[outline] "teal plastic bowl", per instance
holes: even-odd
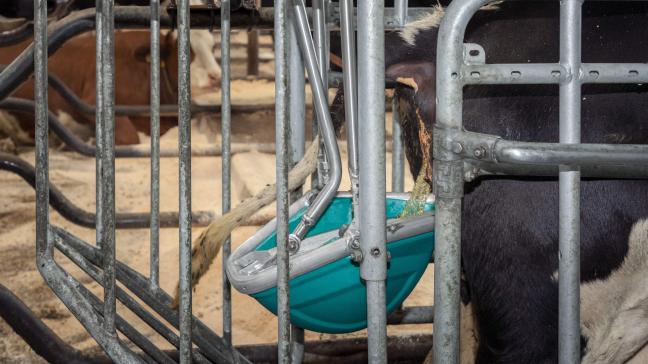
[[[346,256],[342,258],[294,278],[290,282],[291,323],[301,328],[322,333],[344,333],[356,331],[366,328],[366,291],[364,282],[360,277],[359,264],[353,262],[350,257]],[[434,249],[434,232],[427,232],[388,243],[387,247],[391,257],[388,267],[386,290],[387,313],[390,313],[401,305],[417,284],[429,263]],[[352,218],[352,201],[350,197],[336,197],[314,227],[309,232],[307,237],[339,229],[342,225],[350,223]],[[277,291],[275,287],[250,295],[276,315],[277,311]],[[387,219],[397,218],[405,206],[406,200],[397,198],[386,198]],[[266,250],[276,247],[276,233],[271,233],[255,250]],[[291,231],[296,227],[306,208],[302,208],[290,218],[290,227]],[[433,203],[426,203],[425,211],[433,210]]]

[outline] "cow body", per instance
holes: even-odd
[[[120,105],[147,105],[150,101],[150,61],[149,50],[150,40],[148,31],[117,31],[115,35],[115,104]],[[82,100],[91,105],[95,105],[95,82],[96,78],[95,63],[95,35],[88,33],[70,39],[55,53],[50,56],[48,62],[49,73],[58,77]],[[178,68],[176,43],[170,35],[162,38],[161,50],[160,91],[162,104],[177,104],[177,80]],[[150,120],[148,116],[138,117],[117,116],[115,122],[115,136],[117,144],[134,144],[139,142],[137,131],[148,133],[150,129]],[[94,115],[87,115],[74,108],[54,90],[50,86],[48,99],[50,110],[55,113],[65,112],[82,124],[94,125]],[[30,40],[13,46],[3,48],[0,52],[0,64],[9,64],[25,48],[32,42]],[[33,79],[28,79],[10,96],[30,99],[34,98]],[[33,115],[17,114],[25,130],[34,130]],[[161,117],[161,133],[178,124],[176,117]]]
[[[477,363],[557,363],[558,339],[558,184],[556,178],[483,177],[466,184],[462,216],[462,265],[470,301],[474,306],[479,343],[476,355]],[[646,274],[640,274],[648,265],[646,224],[641,221],[648,217],[648,181],[583,179],[581,186],[581,248],[582,314],[584,363],[622,363],[631,358],[648,340],[648,296]],[[463,123],[467,130],[498,135],[511,141],[558,142],[558,85],[516,86],[469,86],[464,89]],[[480,11],[469,24],[465,42],[483,45],[488,63],[549,63],[559,61],[559,7],[558,2],[504,2],[498,10]],[[386,35],[386,70],[389,78],[415,81],[417,90],[399,85],[396,92],[402,107],[401,117],[408,161],[414,177],[420,172],[423,152],[419,142],[419,118],[430,133],[435,119],[435,72],[437,28],[418,23],[418,28]],[[648,58],[648,6],[644,3],[617,3],[585,2],[583,23],[583,62],[646,62]],[[584,85],[582,96],[582,141],[586,143],[619,143],[648,144],[648,127],[645,122],[648,105],[648,87],[633,85]],[[627,326],[630,318],[642,319],[632,331]],[[619,280],[626,282],[622,291],[619,287]],[[614,300],[603,300],[613,294]]]

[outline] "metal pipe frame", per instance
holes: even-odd
[[[159,201],[160,195],[160,116],[159,112],[160,102],[160,29],[159,18],[160,4],[159,0],[150,0],[151,15],[150,28],[150,52],[151,56],[150,67],[150,109],[151,163],[150,209],[151,213],[150,218],[150,256],[149,265],[150,272],[149,276],[152,287],[159,287],[159,240],[160,218],[159,213],[160,205]]]
[[[47,101],[47,46],[48,42],[47,25],[47,0],[35,0],[34,42],[35,98],[37,102],[36,115],[36,192],[36,256],[37,266],[44,279],[61,300],[75,315],[91,335],[110,357],[117,361],[138,363],[143,361],[120,341],[118,337],[105,329],[104,324],[105,320],[95,313],[91,303],[78,288],[81,284],[75,279],[66,273],[54,260],[54,240],[50,233],[48,208],[49,194],[49,183]]]
[[[352,0],[340,0],[341,36],[343,68],[343,88],[345,95],[345,114],[347,135],[348,157],[348,169],[351,186],[353,209],[354,216],[359,216],[359,183],[358,138],[358,92],[356,59],[357,55],[355,41],[355,24],[353,21],[353,11],[354,9]],[[354,226],[352,230],[357,231],[358,227]],[[357,222],[358,218],[352,221]]]
[[[298,41],[295,24],[292,21],[288,26],[289,50],[289,88],[290,98],[289,102],[290,126],[290,168],[294,167],[303,157],[305,152],[306,103],[305,96],[305,86],[306,82],[305,78],[304,65],[301,54]],[[302,363],[304,356],[304,330],[291,324],[291,363]],[[302,197],[303,190],[300,188],[290,193],[290,204]]]
[[[369,363],[387,363],[386,330],[386,299],[385,282],[387,274],[386,224],[385,199],[386,184],[385,169],[385,120],[384,73],[384,1],[361,1],[358,5],[358,22],[357,29],[358,43],[363,45],[358,49],[358,64],[363,66],[358,68],[358,109],[364,111],[359,116],[359,150],[360,186],[359,190],[360,202],[360,246],[363,258],[360,267],[360,277],[366,281],[368,336],[368,349]]]
[[[482,174],[559,176],[559,221],[559,247],[561,258],[559,265],[559,359],[561,363],[577,363],[580,359],[579,295],[580,277],[580,218],[579,209],[581,177],[624,178],[648,178],[648,146],[642,145],[580,144],[580,91],[583,83],[643,83],[648,81],[648,67],[644,64],[581,64],[581,9],[583,0],[566,0],[561,2],[560,14],[560,62],[556,64],[483,64],[484,54],[480,53],[481,62],[463,54],[466,47],[481,47],[463,42],[466,27],[470,19],[487,0],[457,0],[449,6],[440,26],[437,49],[437,94],[438,100],[434,138],[434,187],[436,196],[435,257],[435,313],[434,362],[458,363],[459,343],[458,329],[459,317],[459,303],[461,203],[464,179],[471,180]],[[462,129],[463,86],[470,84],[558,84],[560,92],[560,143],[540,143],[508,141],[492,135],[468,132]]]
[[[288,172],[290,167],[289,143],[290,139],[290,102],[291,96],[289,67],[290,63],[290,41],[289,37],[290,1],[277,1],[274,9],[275,53],[275,101],[276,105],[275,114],[276,142],[276,206],[277,228],[276,236],[277,260],[277,306],[278,328],[277,362],[281,364],[289,364],[291,360],[291,342],[289,272],[289,206]]]
[[[328,180],[316,197],[291,235],[291,250],[298,250],[300,241],[325,210],[337,192],[341,181],[342,173],[340,156],[335,132],[328,107],[328,94],[318,71],[318,65],[313,42],[310,33],[304,4],[302,0],[294,0],[294,22],[302,54],[310,82],[311,88],[314,98],[314,108],[317,115],[318,127],[326,154],[329,174]]]
[[[226,213],[230,210],[231,204],[231,65],[230,48],[231,44],[230,27],[231,4],[230,0],[221,0],[221,68],[222,72],[221,79],[221,103],[222,107],[221,118],[221,142],[222,148],[221,193],[222,214]],[[227,345],[232,346],[232,313],[231,286],[226,273],[226,263],[231,253],[231,236],[228,236],[223,244],[222,253],[222,311],[223,339]]]
[[[96,152],[96,242],[102,253],[103,282],[104,292],[103,309],[104,329],[108,335],[116,336],[115,317],[116,313],[115,280],[115,166],[114,149],[115,145],[114,126],[114,90],[115,86],[114,75],[114,31],[113,2],[109,0],[97,0],[96,25],[96,101],[97,105],[96,122],[96,139],[97,143]]]
[[[192,301],[191,278],[191,250],[192,246],[191,227],[191,115],[189,107],[191,103],[190,62],[190,25],[189,0],[179,0],[178,13],[178,99],[179,113],[178,117],[179,141],[179,209],[180,213],[179,250],[179,318],[180,346],[179,351],[181,364],[190,363],[192,359]]]
[[[399,104],[395,96],[392,100],[392,140],[393,144],[392,153],[392,175],[391,188],[392,192],[404,192],[404,181],[405,159],[404,149],[402,137],[402,131],[400,123]],[[398,26],[403,27],[407,22],[408,0],[395,0],[394,4],[395,12],[398,22]]]

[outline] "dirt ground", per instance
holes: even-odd
[[[0,282],[11,290],[22,300],[61,338],[78,349],[86,351],[100,350],[83,327],[57,298],[42,279],[35,266],[35,194],[33,189],[19,177],[7,172],[0,172],[0,271]],[[88,211],[95,210],[95,161],[70,151],[53,149],[50,153],[50,180],[76,205]],[[277,324],[276,318],[253,299],[233,290],[233,340],[236,345],[245,344],[268,343],[276,340]],[[149,159],[117,159],[116,164],[116,206],[118,212],[145,212],[149,210],[150,186],[149,177],[150,163]],[[274,181],[274,155],[250,152],[234,155],[232,172],[233,205]],[[207,210],[220,214],[221,198],[221,159],[217,157],[197,157],[192,160],[192,210]],[[193,301],[193,313],[217,333],[222,333],[221,262],[219,258],[195,290]],[[274,143],[274,115],[272,111],[260,111],[252,114],[233,114],[233,142]],[[145,275],[149,272],[149,229],[117,230],[117,258]],[[172,294],[178,276],[178,228],[169,228],[161,230],[160,255],[161,287]],[[0,363],[44,363],[8,326],[4,321],[0,320]],[[238,80],[232,84],[233,103],[274,104],[273,84],[265,81]],[[161,211],[178,211],[178,162],[176,158],[163,158],[161,162]],[[220,115],[201,115],[193,120],[192,141],[196,144],[219,142]],[[406,301],[406,305],[432,305],[433,289],[432,265],[428,270],[413,293]],[[77,226],[67,221],[52,209],[50,213],[52,223],[93,244],[95,240],[95,231]],[[64,268],[69,271],[96,294],[101,294],[101,288],[60,254],[57,259]],[[163,341],[122,306],[117,311],[157,343],[164,345]],[[253,234],[259,227],[248,227],[237,228],[233,234],[233,249]],[[392,333],[431,331],[431,325],[390,327],[388,331]],[[204,93],[194,92],[196,102],[208,102],[221,99],[218,92]],[[177,130],[172,130],[162,138],[163,147],[174,147],[177,142]],[[20,157],[34,165],[34,152],[30,149],[21,150]],[[335,336],[308,332],[305,338],[313,340]],[[389,186],[391,154],[387,155],[387,180]],[[345,170],[342,190],[349,188],[348,177]],[[202,228],[194,227],[191,234],[195,238],[201,233]],[[407,172],[406,189],[410,189],[413,183]],[[364,331],[344,336],[363,336]],[[386,127],[389,135],[391,127],[388,121]],[[347,155],[343,152],[343,166]]]

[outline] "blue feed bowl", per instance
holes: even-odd
[[[359,265],[347,256],[290,280],[290,293],[291,323],[301,328],[322,333],[344,333],[356,331],[366,328],[366,291],[364,282],[360,277]],[[426,269],[434,250],[434,232],[428,232],[388,243],[387,247],[391,257],[388,267],[386,290],[387,314],[397,309],[412,291]],[[336,197],[307,236],[311,236],[338,229],[352,220],[352,199],[348,197]],[[274,287],[251,295],[265,307],[276,315],[277,311],[277,291]],[[394,198],[386,198],[387,219],[397,218],[406,204],[406,200]],[[256,250],[267,250],[276,246],[276,232],[271,234],[258,246]],[[290,217],[289,227],[292,232],[307,209],[303,208]],[[425,211],[431,211],[435,206],[431,203],[426,203]]]

